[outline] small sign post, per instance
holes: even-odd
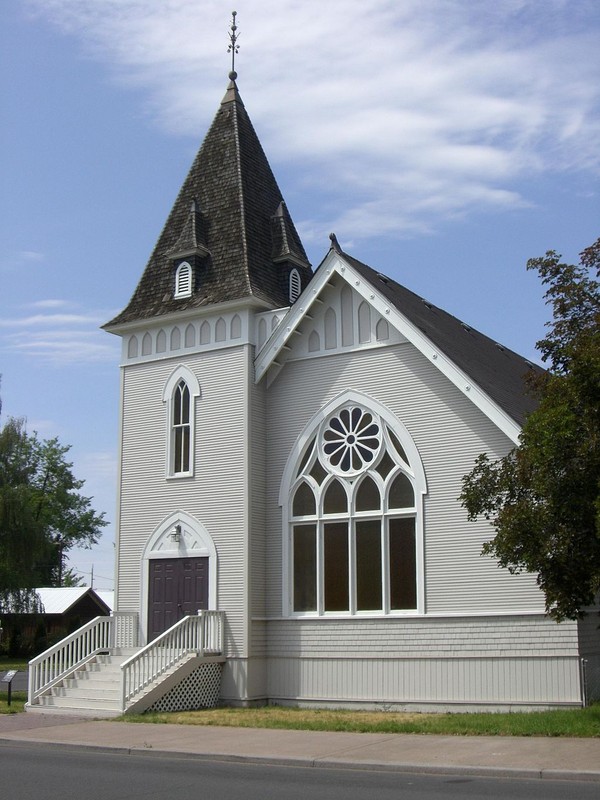
[[[11,702],[12,681],[19,670],[11,670],[6,672],[0,682],[7,683],[7,704],[10,708]]]

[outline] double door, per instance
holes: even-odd
[[[198,557],[196,558],[166,559],[154,559],[149,562],[149,591],[148,640],[149,642],[185,616],[195,614],[200,610],[208,609],[208,557]]]

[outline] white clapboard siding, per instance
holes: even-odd
[[[372,706],[381,703],[450,706],[455,703],[470,706],[485,704],[489,706],[579,704],[580,698],[577,622],[557,624],[545,617],[536,615],[520,615],[512,617],[484,617],[366,620],[282,620],[269,622],[269,696],[272,700],[339,703],[360,703]]]
[[[265,535],[266,521],[266,443],[267,439],[266,420],[266,389],[264,382],[257,385],[253,382],[250,388],[251,396],[248,438],[250,450],[249,473],[250,513],[250,536],[249,549],[250,571],[250,615],[255,616],[264,616],[265,610],[265,549],[266,539]]]
[[[578,634],[576,622],[556,623],[543,615],[518,615],[514,616],[392,618],[334,619],[302,619],[272,620],[268,622],[268,639],[269,655],[273,657],[372,658],[436,658],[462,655],[475,658],[495,656],[516,657],[539,655],[572,657],[578,654]]]
[[[246,608],[245,598],[246,572],[245,548],[247,501],[245,481],[247,471],[246,426],[245,419],[247,384],[243,376],[248,374],[250,351],[244,346],[125,367],[123,380],[122,457],[119,585],[119,610],[139,610],[141,577],[140,566],[143,551],[153,532],[164,519],[178,510],[187,512],[203,524],[213,539],[218,555],[218,608],[226,612],[228,652],[242,653],[246,645],[244,639]],[[195,473],[193,478],[166,479],[166,408],[162,400],[164,387],[173,370],[182,363],[196,375],[201,388],[201,397],[195,401]]]
[[[465,512],[457,501],[463,475],[470,470],[477,455],[484,451],[495,457],[505,454],[513,444],[469,400],[410,344],[400,344],[380,349],[288,362],[270,387],[268,401],[269,438],[268,443],[268,540],[267,563],[269,590],[268,615],[281,614],[282,558],[282,518],[278,503],[281,475],[293,444],[313,415],[326,403],[345,390],[354,389],[366,393],[392,411],[408,429],[420,453],[425,469],[428,491],[425,501],[425,609],[427,613],[461,613],[543,611],[543,598],[531,575],[513,576],[498,567],[492,559],[480,556],[482,544],[493,534],[487,522],[468,523]]]
[[[442,658],[350,659],[314,658],[302,659],[286,658],[269,660],[269,695],[271,702],[318,703],[337,706],[362,704],[369,707],[407,706],[449,708],[455,705],[470,708],[485,706],[492,708],[580,705],[579,667],[577,657],[472,658],[456,657]]]

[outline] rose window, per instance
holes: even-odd
[[[356,406],[344,408],[326,422],[320,442],[323,458],[333,471],[346,475],[357,474],[375,461],[381,446],[381,430],[373,415],[367,410]]]

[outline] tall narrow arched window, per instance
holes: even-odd
[[[190,473],[190,392],[184,380],[180,380],[175,389],[172,407],[173,416],[172,421],[173,451],[173,474]]]
[[[167,476],[172,477],[187,477],[193,475],[194,467],[194,434],[195,400],[200,394],[200,388],[197,380],[193,373],[185,367],[179,367],[170,377],[163,392],[163,400],[166,404],[167,420]]]
[[[174,297],[179,298],[190,297],[192,292],[192,269],[190,264],[184,261],[177,268],[175,276],[175,286]]]
[[[324,411],[299,440],[309,443],[291,455],[285,472],[281,498],[287,520],[288,612],[293,615],[382,615],[414,613],[422,609],[422,497],[425,491],[425,479],[419,454],[408,432],[390,413],[355,392],[352,397]]]

